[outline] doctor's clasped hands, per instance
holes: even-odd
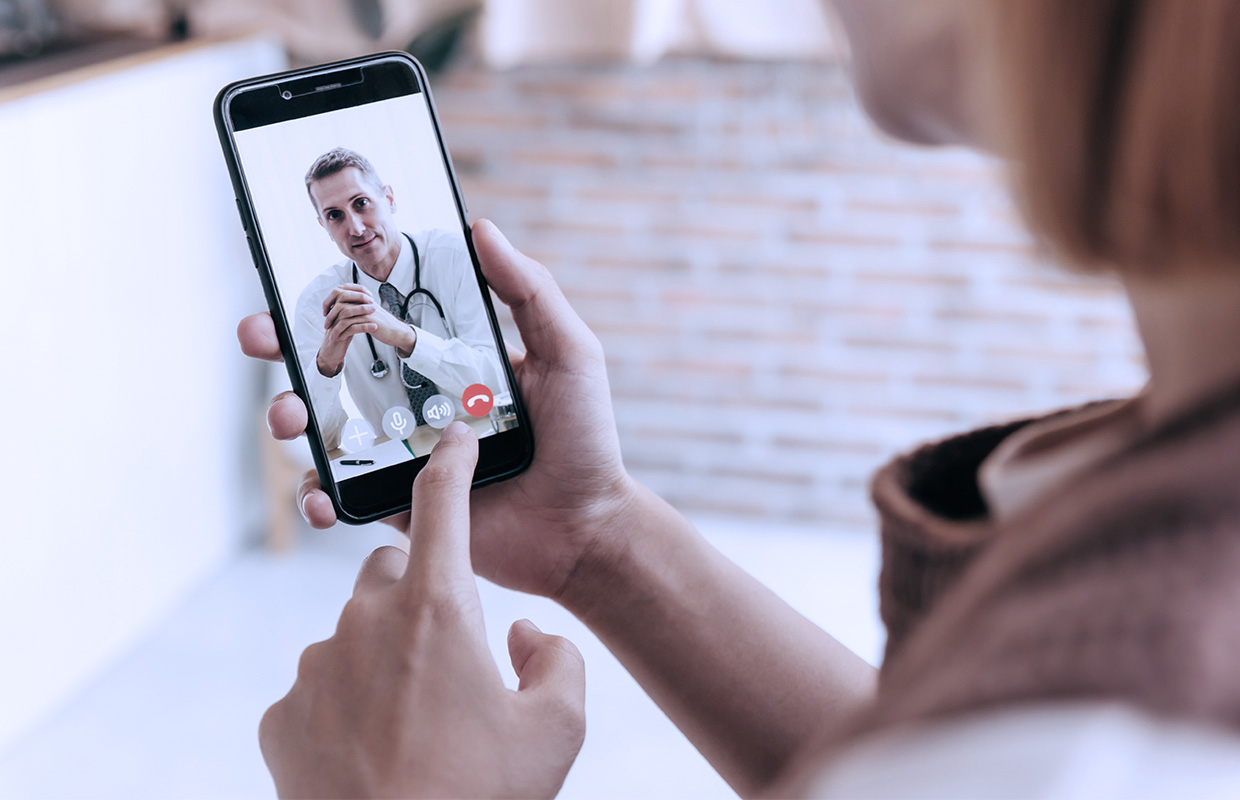
[[[322,309],[324,317],[324,339],[316,360],[319,371],[324,377],[333,377],[340,372],[353,337],[360,334],[371,334],[376,340],[395,347],[402,358],[409,358],[417,341],[416,329],[411,325],[398,319],[375,300],[369,290],[360,284],[350,283],[334,288],[323,302]]]

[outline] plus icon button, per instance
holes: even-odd
[[[348,453],[353,454],[370,447],[375,439],[375,432],[369,423],[363,419],[354,418],[347,421],[343,429],[341,447]]]

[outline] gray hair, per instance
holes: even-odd
[[[336,147],[316,159],[310,167],[305,176],[305,183],[308,195],[317,213],[319,210],[310,189],[313,183],[351,167],[358,169],[365,178],[376,188],[381,190],[384,185],[373,166],[365,157],[354,151],[341,147]]]

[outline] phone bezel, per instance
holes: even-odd
[[[413,57],[401,52],[388,52],[250,78],[229,84],[220,91],[214,103],[214,117],[251,254],[263,286],[294,392],[306,403],[308,416],[307,435],[322,486],[332,500],[338,519],[353,524],[364,524],[410,509],[410,485],[429,457],[425,456],[338,482],[332,476],[328,454],[320,436],[315,410],[310,404],[291,337],[289,320],[279,294],[236,149],[231,108],[238,98],[272,88],[281,112],[256,128],[284,119],[302,118],[335,110],[334,100],[340,109],[355,106],[360,102],[343,102],[346,97],[366,96],[367,90],[355,88],[365,83],[366,70],[402,70],[425,100],[443,164],[446,169],[460,223],[505,374],[511,388],[518,427],[479,439],[479,458],[472,485],[476,487],[512,477],[527,468],[533,459],[533,434],[474,247],[465,204],[441,130],[425,71]],[[281,83],[294,95],[290,100],[279,97]],[[293,114],[296,109],[308,107],[319,110]],[[371,102],[386,98],[373,90]],[[330,87],[317,90],[316,85]]]

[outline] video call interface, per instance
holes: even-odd
[[[260,232],[293,337],[298,364],[337,482],[429,454],[451,421],[463,420],[482,438],[517,426],[516,412],[463,231],[424,95],[417,93],[236,132],[235,137]]]

